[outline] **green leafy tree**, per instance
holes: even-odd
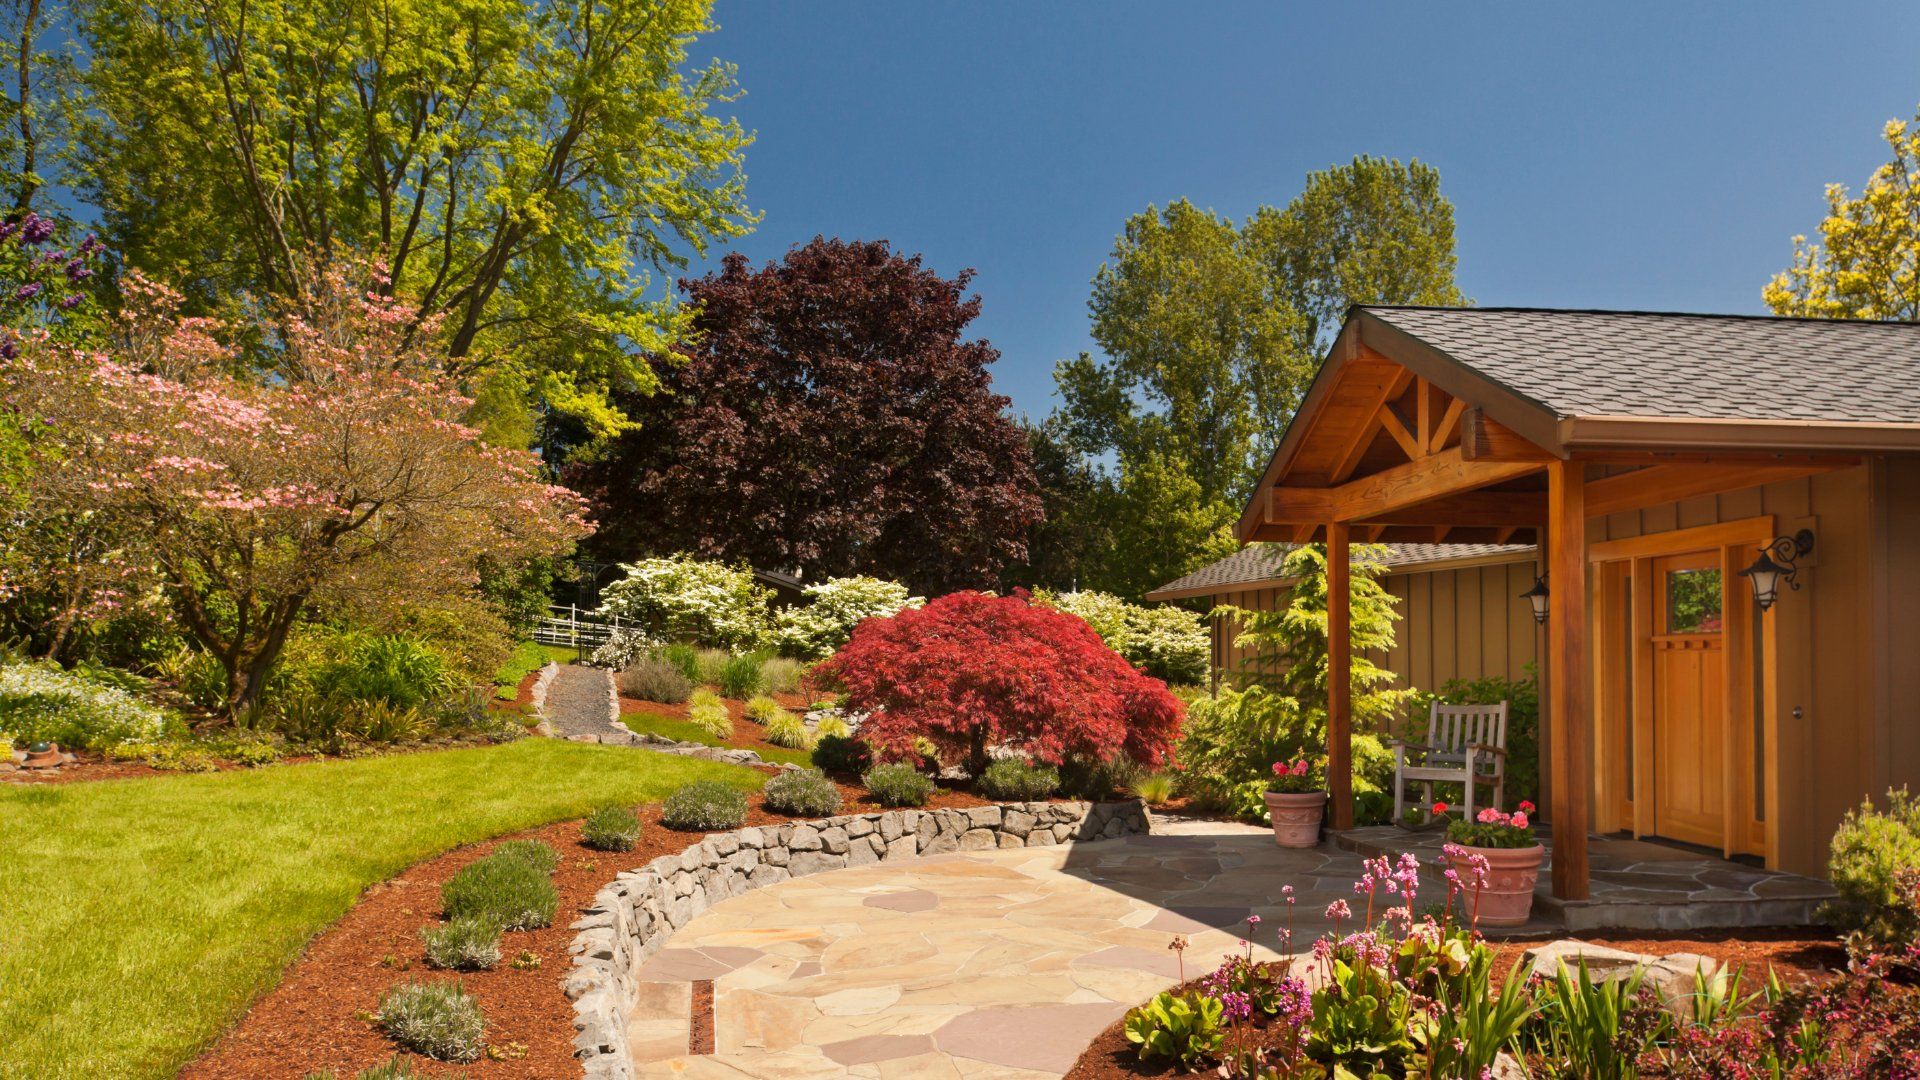
[[[430,0],[405,5],[339,0],[310,4],[240,0],[75,0],[74,18],[90,60],[71,110],[81,129],[72,157],[79,189],[98,206],[107,236],[129,265],[177,285],[204,311],[246,296],[302,297],[312,262],[347,251],[364,252],[389,270],[388,293],[414,298],[414,320],[444,320],[444,348],[456,371],[483,354],[522,372],[548,408],[581,420],[600,435],[623,426],[604,390],[652,388],[646,355],[663,352],[685,327],[686,312],[645,294],[653,275],[750,228],[741,167],[749,135],[714,111],[737,96],[732,67],[689,64],[689,47],[711,25],[711,0],[585,0],[580,3]]]
[[[1362,155],[1345,166],[1309,174],[1305,188],[1283,211],[1262,207],[1243,229],[1245,243],[1276,294],[1274,302],[1298,315],[1296,350],[1312,359],[1329,347],[1348,307],[1355,303],[1461,305],[1467,300],[1453,281],[1456,263],[1453,207],[1441,194],[1438,170],[1415,159],[1407,163]]]
[[[1183,200],[1132,217],[1095,279],[1089,305],[1093,337],[1100,349],[1057,364],[1054,377],[1063,402],[1049,425],[1073,452],[1098,464],[1094,497],[1099,519],[1110,524],[1111,544],[1088,565],[1084,584],[1131,597],[1232,548],[1227,533],[1303,393],[1350,304],[1464,304],[1454,281],[1454,212],[1440,192],[1438,171],[1421,163],[1363,157],[1309,177],[1302,193],[1283,209],[1262,208],[1242,225]],[[1072,520],[1077,510],[1061,506],[1049,490],[1046,510],[1051,521]]]
[[[1819,224],[1820,243],[1810,243],[1805,235],[1793,237],[1795,251],[1792,264],[1763,288],[1763,300],[1777,315],[1920,322],[1920,115],[1912,122],[1890,121],[1882,132],[1893,158],[1876,169],[1857,198],[1850,196],[1843,184],[1828,184],[1825,194],[1830,214]]]

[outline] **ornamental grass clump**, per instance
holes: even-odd
[[[704,687],[694,692],[689,700],[688,720],[716,740],[725,741],[732,738],[734,733],[732,717],[725,703],[718,694]]]
[[[765,804],[769,810],[793,816],[818,817],[831,815],[841,807],[842,799],[838,786],[818,770],[794,770],[785,772],[769,781],[763,790]]]
[[[485,1050],[484,1036],[485,1020],[478,1003],[457,980],[406,983],[390,990],[380,1004],[377,1020],[382,1030],[403,1047],[435,1060],[457,1063],[469,1063],[479,1060]]]
[[[645,701],[667,704],[685,703],[693,693],[693,685],[679,667],[664,659],[647,657],[636,660],[620,673],[618,680],[620,693],[628,697]]]
[[[728,698],[743,699],[764,693],[767,689],[762,668],[765,657],[755,652],[730,656],[720,668],[714,681],[723,694]]]
[[[767,724],[775,715],[785,711],[778,701],[769,696],[757,695],[746,701],[743,712],[747,718],[758,723]]]
[[[1056,769],[1035,765],[1013,757],[994,761],[977,780],[980,793],[989,798],[1005,801],[1035,801],[1044,799],[1059,786],[1059,775]]]
[[[766,722],[765,738],[774,745],[792,749],[810,750],[814,743],[814,735],[805,726],[801,718],[782,708]]]
[[[436,967],[452,970],[480,970],[492,968],[500,959],[500,928],[485,919],[468,917],[424,929],[421,933],[427,961]]]
[[[933,781],[908,764],[883,764],[869,769],[862,778],[864,785],[875,800],[882,805],[891,808],[924,806],[936,788]]]
[[[771,657],[761,663],[761,681],[766,693],[797,693],[802,689],[807,667],[800,661],[785,657]]]
[[[660,822],[668,828],[684,831],[712,831],[738,828],[745,823],[748,809],[747,797],[743,792],[719,781],[697,781],[675,791],[663,801]]]
[[[461,869],[443,885],[443,906],[448,920],[479,919],[504,930],[539,928],[550,925],[557,909],[558,895],[547,870],[526,854],[514,852],[496,852]]]
[[[815,733],[817,738],[824,739],[829,737],[846,738],[853,732],[850,726],[842,717],[830,715],[820,719],[815,725]]]
[[[629,807],[610,804],[597,808],[585,820],[582,827],[583,841],[585,845],[596,850],[615,852],[631,851],[637,843],[643,829],[636,813]]]

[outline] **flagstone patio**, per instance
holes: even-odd
[[[1279,849],[1268,830],[1232,824],[1156,820],[1154,834],[1081,845],[971,852],[835,871],[780,883],[720,903],[689,924],[644,965],[629,1032],[638,1077],[707,1077],[1034,1080],[1062,1076],[1093,1037],[1141,1000],[1187,976],[1206,972],[1240,944],[1248,915],[1259,914],[1254,955],[1272,960],[1289,917],[1282,886],[1296,889],[1293,931],[1303,943],[1327,928],[1321,913],[1334,898],[1351,898],[1361,859],[1328,846],[1303,852]],[[712,983],[715,1039],[710,1053],[691,1052],[689,1015],[697,983]],[[1190,935],[1184,959],[1167,948],[1176,933]]]

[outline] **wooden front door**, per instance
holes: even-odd
[[[1652,762],[1655,833],[1672,839],[1719,849],[1724,835],[1728,772],[1722,561],[1720,551],[1712,550],[1652,559],[1654,603],[1651,649],[1653,664]]]

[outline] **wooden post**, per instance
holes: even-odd
[[[1327,525],[1328,641],[1328,672],[1327,780],[1329,797],[1329,826],[1335,830],[1353,827],[1353,803],[1351,785],[1351,733],[1352,723],[1351,668],[1351,601],[1349,555],[1349,523],[1337,522]]]
[[[1586,658],[1587,613],[1584,463],[1557,460],[1548,465],[1548,564],[1550,568],[1548,667],[1550,671],[1548,721],[1551,737],[1552,892],[1562,900],[1585,900],[1589,894],[1587,839],[1591,775]]]

